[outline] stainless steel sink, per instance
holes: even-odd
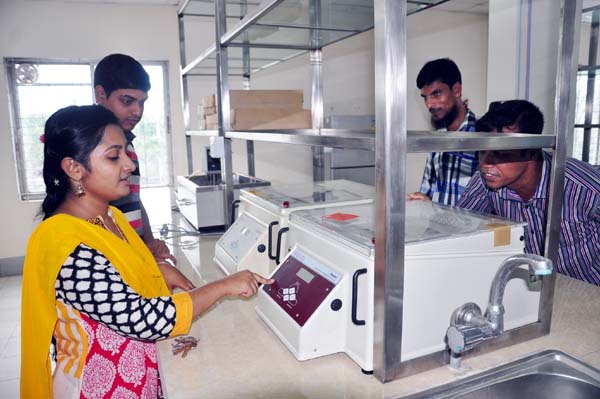
[[[554,350],[549,350],[541,352],[470,377],[406,397],[404,399],[434,399],[438,398],[483,399],[510,399],[514,398],[539,399],[600,399],[600,371],[562,352]]]

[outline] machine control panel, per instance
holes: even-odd
[[[298,248],[295,248],[276,271],[272,277],[275,281],[270,285],[262,288],[298,325],[303,326],[315,311],[326,299],[328,295],[341,280],[343,275],[333,270]]]
[[[265,228],[264,226],[254,219],[243,212],[218,243],[235,262],[239,263],[242,257],[256,244]],[[231,270],[232,273],[237,270]]]

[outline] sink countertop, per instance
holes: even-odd
[[[600,288],[560,275],[556,284],[552,325],[549,335],[495,351],[464,359],[460,372],[445,366],[383,384],[374,377],[363,374],[358,366],[345,355],[341,353],[301,362],[297,361],[282,343],[260,319],[254,309],[256,297],[248,300],[234,299],[223,300],[194,322],[188,334],[198,338],[198,347],[191,350],[185,359],[171,354],[171,340],[161,341],[158,346],[163,384],[169,399],[194,398],[375,398],[398,397],[417,392],[483,371],[538,351],[551,348],[561,350],[595,367],[600,369]],[[202,237],[199,246],[186,250],[187,258],[179,249],[175,252],[182,270],[197,286],[224,276],[213,262],[214,245],[218,237]]]

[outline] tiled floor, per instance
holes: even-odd
[[[21,289],[21,276],[12,276],[0,278],[0,396],[3,398],[19,398],[19,393],[20,351],[20,311]]]

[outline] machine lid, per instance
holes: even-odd
[[[485,231],[501,226],[521,226],[526,224],[494,216],[477,214],[460,208],[445,206],[429,201],[407,201],[405,216],[405,244],[408,245],[422,242],[474,234]],[[290,225],[297,224],[302,225],[309,230],[313,229],[370,256],[374,256],[375,236],[375,207],[373,203],[297,211],[290,215]]]
[[[331,180],[322,182],[302,184],[280,185],[242,190],[240,195],[249,201],[261,204],[262,206],[277,212],[288,212],[292,210],[307,209],[332,204],[343,203],[369,202],[374,198],[375,192],[374,187],[346,180]]]

